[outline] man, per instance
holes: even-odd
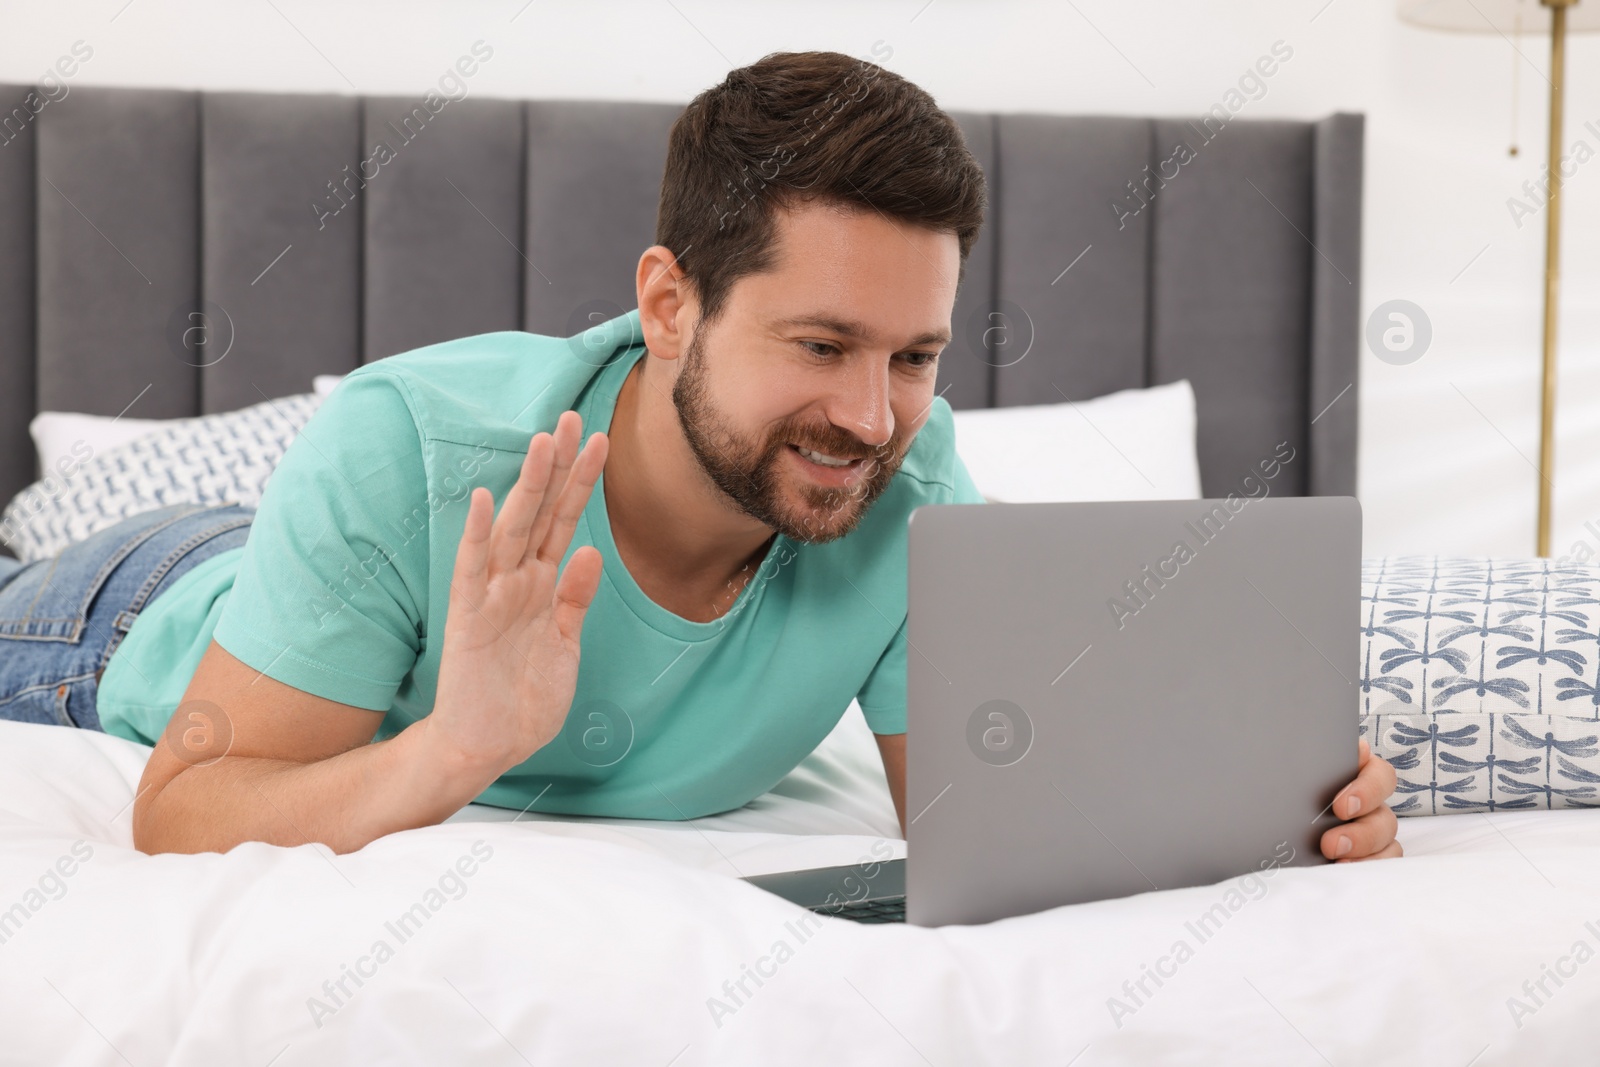
[[[355,850],[383,834],[439,822],[470,801],[549,812],[680,819],[731,809],[765,792],[817,745],[856,697],[876,737],[902,828],[905,820],[906,519],[917,505],[982,502],[955,453],[950,411],[934,388],[963,266],[983,219],[983,178],[952,120],[921,90],[888,71],[832,53],[773,54],[697,97],[672,128],[656,236],[636,266],[637,310],[574,340],[496,333],[433,346],[368,365],[350,375],[298,437],[269,483],[244,547],[213,556],[146,609],[106,668],[99,713],[107,731],[156,739],[134,810],[135,843],[146,852],[220,850],[251,840]],[[1392,770],[1363,750],[1360,776],[1338,797],[1323,852],[1347,860],[1396,854]],[[205,648],[196,665],[178,653],[200,634]]]

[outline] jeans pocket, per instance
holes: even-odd
[[[53,557],[28,564],[0,589],[0,636],[22,640],[78,643],[83,636],[93,600],[118,564],[139,546],[164,529],[188,515],[207,509],[205,505],[175,505],[138,515],[72,545]]]

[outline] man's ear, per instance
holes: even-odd
[[[694,297],[691,284],[677,261],[677,256],[663,245],[653,245],[642,254],[636,271],[636,288],[641,326],[646,346],[652,357],[675,360],[687,345],[690,338],[689,330],[697,315],[698,304]]]

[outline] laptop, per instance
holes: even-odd
[[[909,539],[907,859],[756,877],[747,880],[816,911],[880,922],[903,918],[919,925],[976,924],[1071,904],[1215,882],[1271,867],[1321,864],[1320,835],[1337,821],[1328,807],[1357,771],[1361,510],[1352,497],[1243,498],[1201,500],[924,506],[912,514]]]

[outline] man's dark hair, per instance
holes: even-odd
[[[956,124],[924,89],[876,64],[834,52],[773,52],[752,65],[731,71],[722,83],[700,93],[675,121],[670,133],[656,229],[656,242],[671,250],[693,287],[706,323],[717,317],[735,280],[772,268],[776,235],[775,211],[815,199],[878,211],[892,218],[958,236],[960,256],[959,284],[987,205],[984,176]]]

